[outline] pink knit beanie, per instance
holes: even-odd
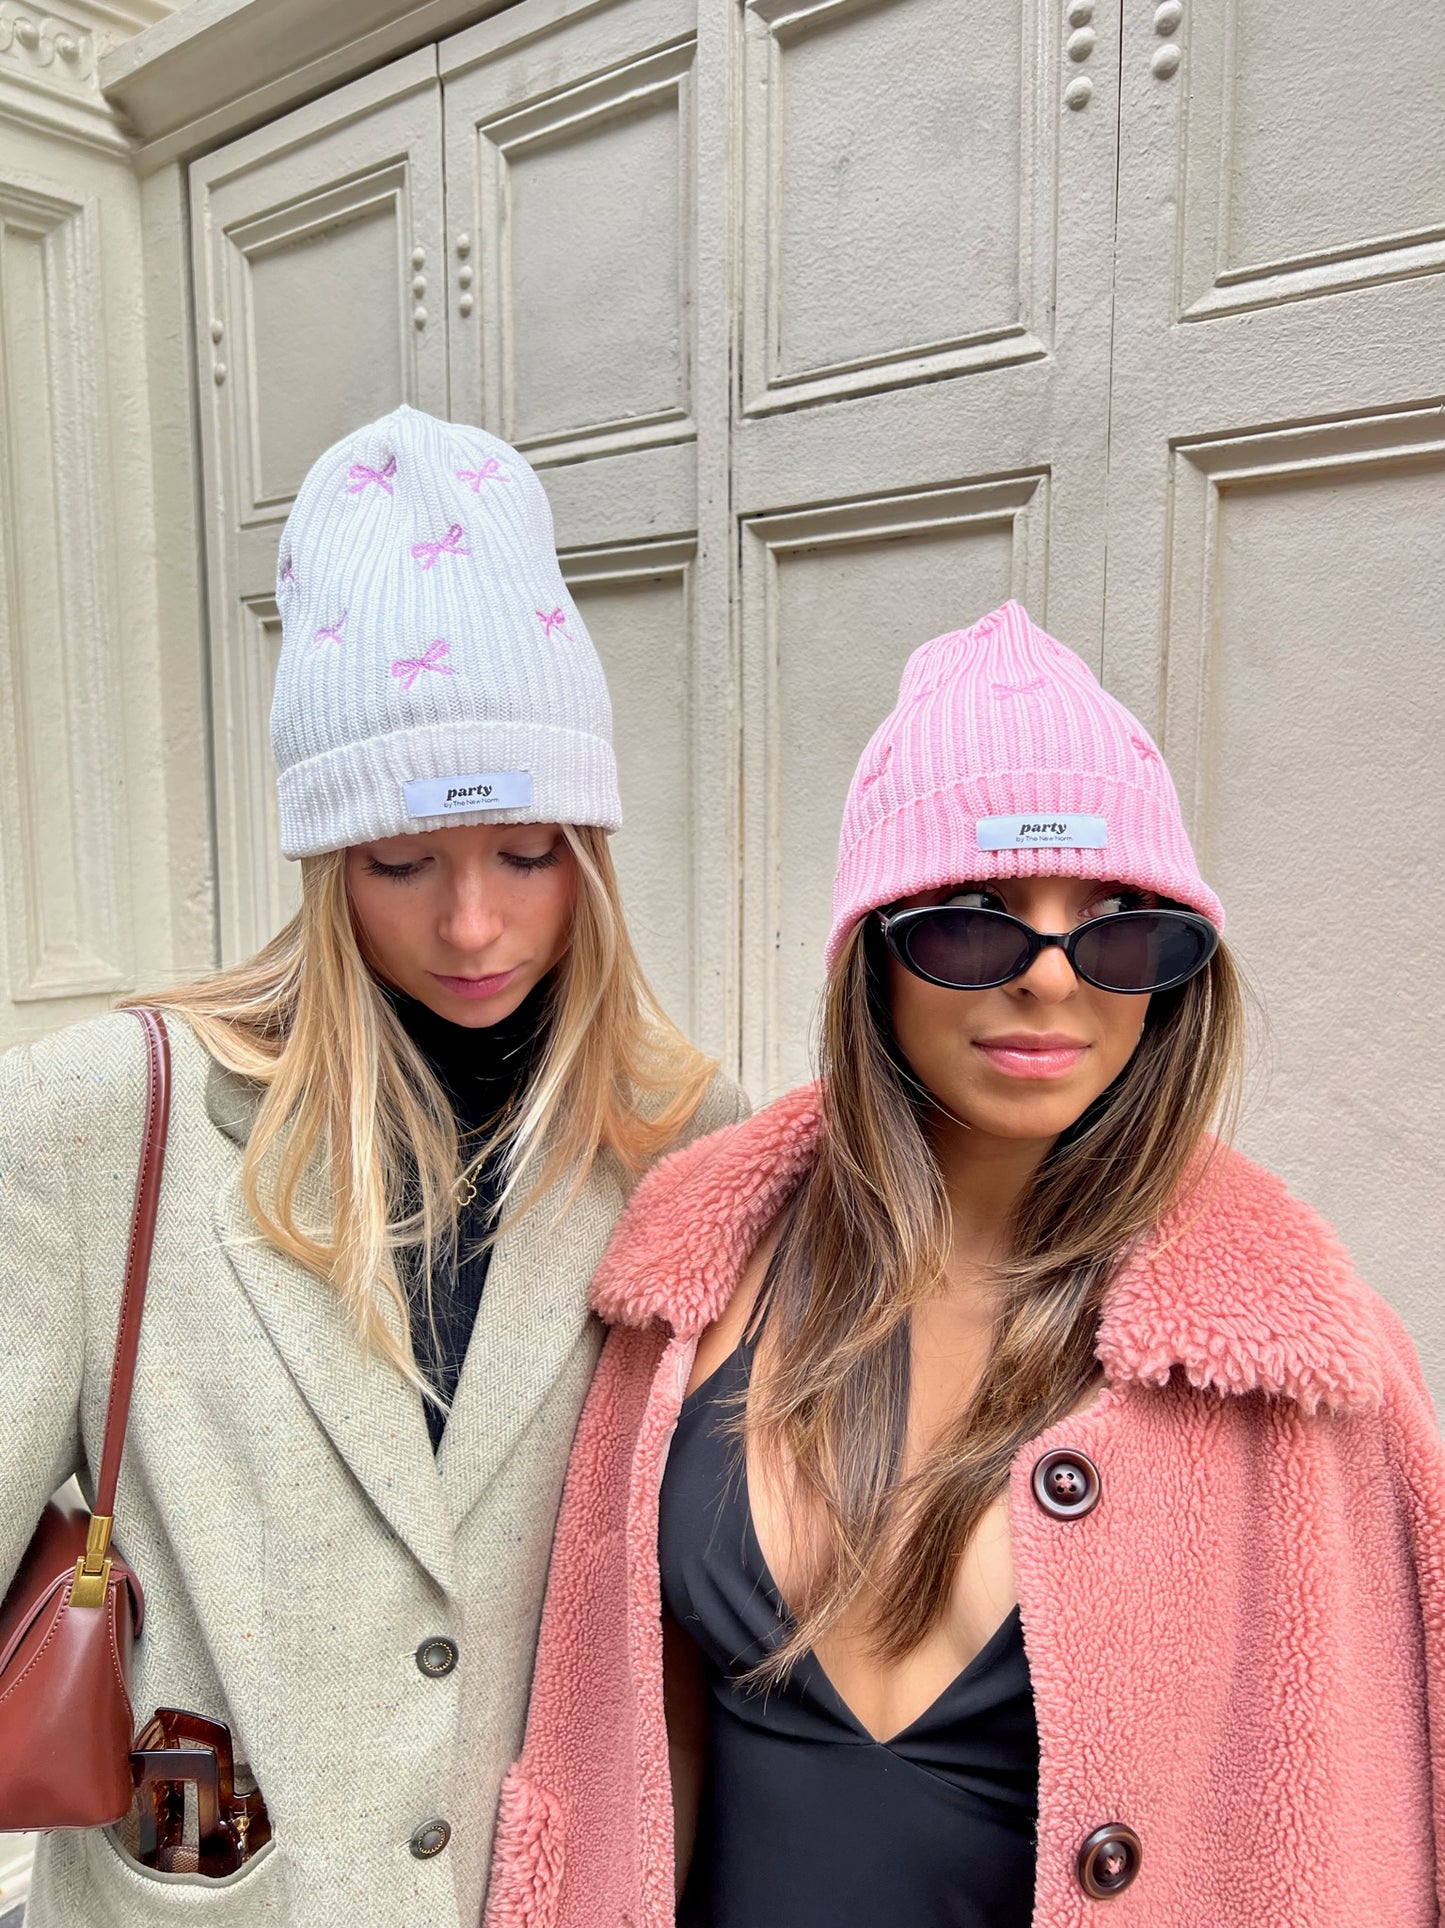
[[[1137,720],[1103,689],[1082,659],[1036,627],[1020,604],[1010,601],[969,629],[946,634],[916,649],[904,670],[897,706],[872,737],[858,765],[844,811],[827,959],[830,968],[848,936],[866,912],[918,892],[967,879],[1057,875],[1124,882],[1184,903],[1223,929],[1223,908],[1201,877],[1182,820],[1176,793],[1160,752]]]

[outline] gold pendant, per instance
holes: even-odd
[[[478,1188],[474,1177],[465,1175],[458,1180],[455,1201],[458,1210],[465,1210],[475,1201]]]

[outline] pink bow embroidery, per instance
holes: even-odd
[[[396,475],[397,465],[394,454],[387,461],[381,471],[362,463],[353,464],[348,475],[348,493],[360,493],[373,484],[379,486],[389,495],[393,494],[390,479]]]
[[[291,559],[288,557],[282,565],[279,574],[279,582],[285,584],[295,584],[295,573]]]
[[[891,765],[893,754],[893,745],[885,744],[870,770],[863,776],[861,788],[865,791],[872,788],[883,776]]]
[[[564,611],[558,607],[549,613],[537,609],[536,613],[543,626],[544,634],[544,639],[550,638],[554,629],[561,631],[565,635],[564,625],[566,618]]]
[[[323,626],[315,632],[314,642],[318,647],[329,641],[339,645],[344,641],[341,632],[348,618],[348,612],[343,612],[342,616],[332,625]]]
[[[431,644],[419,659],[396,659],[391,665],[391,675],[401,681],[403,690],[409,693],[424,670],[448,676],[456,675],[456,671],[441,661],[451,651],[449,642],[439,639]]]
[[[995,683],[991,685],[995,697],[1012,697],[1031,693],[1046,687],[1047,679],[1040,677],[1018,686],[1005,683]]]
[[[1130,741],[1143,762],[1162,761],[1160,754],[1156,748],[1145,739],[1137,736],[1131,736]]]
[[[474,494],[479,494],[484,481],[493,480],[510,481],[509,477],[496,457],[488,457],[480,469],[455,471],[457,478],[469,481]]]
[[[432,569],[442,554],[469,555],[470,550],[461,546],[464,530],[461,524],[450,525],[445,536],[439,541],[422,541],[412,545],[411,554],[424,571]]]

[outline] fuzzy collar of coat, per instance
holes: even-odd
[[[1306,1410],[1367,1411],[1378,1407],[1384,1394],[1385,1348],[1375,1296],[1356,1278],[1347,1256],[1330,1229],[1279,1180],[1234,1151],[1213,1159],[1201,1187],[1124,1266],[1107,1293],[1096,1352],[1110,1382],[1163,1386],[1177,1368],[1193,1387],[1229,1394],[1258,1392],[1290,1398]],[[683,1338],[698,1336],[725,1308],[753,1248],[807,1170],[819,1132],[819,1091],[811,1085],[792,1092],[752,1118],[693,1144],[661,1162],[640,1185],[593,1281],[593,1307],[611,1324],[641,1326],[662,1320]]]

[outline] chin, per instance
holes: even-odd
[[[1089,1107],[1093,1094],[1065,1096],[1061,1094],[1020,1096],[1016,1102],[994,1098],[972,1101],[961,1093],[956,1101],[945,1097],[941,1101],[945,1108],[970,1128],[1002,1140],[1035,1141],[1052,1140],[1073,1126]]]
[[[525,989],[521,994],[483,1002],[456,997],[448,997],[445,1009],[439,1013],[461,1027],[477,1029],[491,1028],[512,1015],[528,995]]]

